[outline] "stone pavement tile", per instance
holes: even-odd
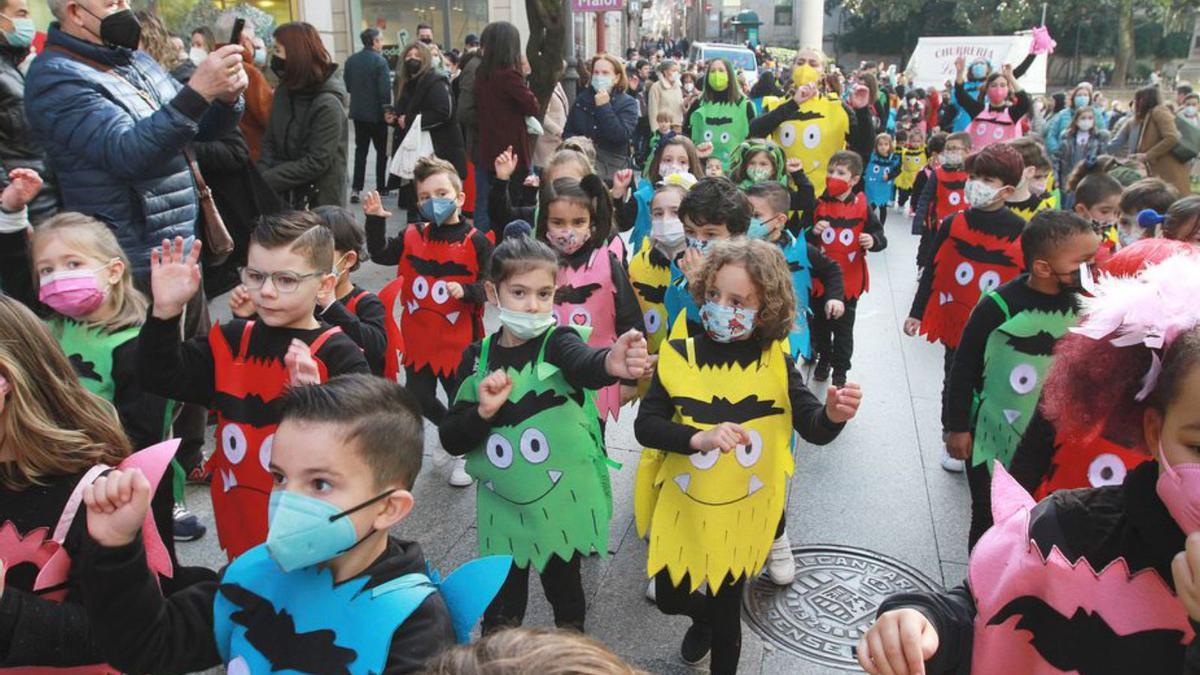
[[[625,533],[634,526],[633,498],[634,486],[641,451],[632,451],[609,447],[609,459],[622,463],[621,469],[610,469],[610,478],[612,482],[613,500],[613,514],[610,522],[609,553],[617,552],[625,538]],[[632,416],[629,421],[622,420],[621,427],[631,426]]]
[[[942,568],[943,588],[950,589],[959,585],[966,579],[967,571],[967,565],[958,563],[948,562],[942,562]]]
[[[924,459],[925,473],[936,535],[940,560],[965,564],[967,558],[966,544],[968,536],[970,517],[970,498],[965,473],[950,473],[941,468],[940,462],[944,447],[939,433],[922,433],[921,438],[921,454]],[[925,399],[914,399],[914,406],[919,416],[937,415],[941,405],[937,402]]]
[[[827,675],[834,673],[855,672],[846,670],[841,670],[828,665],[813,662],[779,649],[769,649],[764,651],[763,659],[758,670],[752,671],[764,675]]]

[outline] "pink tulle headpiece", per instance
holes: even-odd
[[[1050,54],[1055,50],[1056,42],[1050,35],[1047,28],[1044,26],[1033,27],[1032,34],[1033,40],[1030,49],[1030,53],[1035,54]]]

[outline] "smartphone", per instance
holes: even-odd
[[[230,37],[229,44],[236,45],[240,45],[241,37],[245,23],[245,19],[238,17],[235,21]]]

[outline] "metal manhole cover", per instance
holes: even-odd
[[[745,618],[751,627],[767,641],[785,651],[824,665],[851,670],[859,669],[852,650],[873,619],[877,608],[885,598],[896,593],[941,590],[939,585],[911,566],[887,556],[869,550],[835,545],[814,545],[792,548],[797,570],[795,582],[788,587],[775,586],[763,573],[749,585],[743,602]]]

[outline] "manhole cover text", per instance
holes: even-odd
[[[876,609],[884,599],[895,593],[940,590],[939,586],[909,565],[872,551],[843,546],[818,545],[793,548],[797,571],[796,578],[790,587],[777,587],[764,575],[760,575],[748,588],[744,603],[746,620],[763,638],[783,650],[822,664],[854,670],[858,668],[852,649],[873,620]]]

